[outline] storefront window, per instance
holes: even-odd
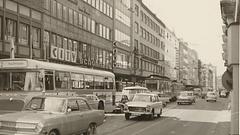
[[[20,23],[19,28],[19,43],[23,45],[28,45],[29,39],[29,26],[26,24]]]
[[[33,36],[32,35],[33,40],[32,38],[33,41],[33,47],[36,48],[40,48],[40,29],[38,28],[33,27],[32,30],[33,34],[32,32]]]

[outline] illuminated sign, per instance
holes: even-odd
[[[27,67],[27,61],[3,61],[2,64],[2,68],[16,68],[23,67]]]

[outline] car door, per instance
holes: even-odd
[[[90,123],[90,122],[93,118],[92,110],[89,106],[86,101],[82,99],[78,99],[77,102],[79,106],[79,110],[81,113],[81,121],[78,121],[78,123],[75,123],[80,127],[81,131],[82,131],[87,129]]]
[[[83,115],[79,109],[78,102],[77,104],[77,99],[69,99],[68,102],[67,107],[68,111],[66,117],[66,118],[68,122],[65,124],[70,124],[65,126],[68,127],[66,126],[70,126],[71,127],[67,130],[69,131],[68,134],[75,134],[80,133],[78,132],[82,129],[81,128],[79,125],[80,121],[84,121],[83,119]]]
[[[155,96],[156,101],[155,99],[155,105],[157,112],[155,113],[159,114],[161,110],[162,106],[162,104],[158,96]]]

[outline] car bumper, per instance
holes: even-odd
[[[45,135],[47,134],[43,134],[34,132],[26,132],[12,131],[4,130],[0,130],[0,135]]]
[[[131,116],[136,116],[147,115],[151,115],[153,113],[149,112],[140,112],[128,111],[123,112],[126,113],[133,115]]]
[[[218,99],[214,98],[206,98],[207,102],[208,101],[212,100],[210,101],[216,101]]]
[[[192,103],[192,101],[188,100],[177,100],[177,103]]]

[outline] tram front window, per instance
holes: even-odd
[[[12,90],[19,91],[40,91],[42,87],[39,80],[39,73],[37,72],[0,72],[0,90],[8,91]]]

